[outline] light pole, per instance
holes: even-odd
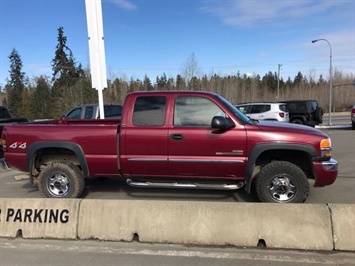
[[[328,43],[330,50],[330,63],[329,76],[330,74],[329,81],[329,119],[328,124],[331,125],[331,118],[332,100],[332,50],[331,45],[328,40],[324,39],[315,39],[317,40],[312,40],[312,43],[314,43],[318,41],[326,41]]]
[[[280,68],[282,65],[283,64],[278,64],[278,73],[277,80],[278,78],[277,83],[277,101],[280,101],[279,96],[279,92],[280,78]]]

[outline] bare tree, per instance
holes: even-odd
[[[198,63],[198,59],[196,57],[194,53],[192,53],[183,64],[181,70],[181,74],[184,78],[186,83],[186,87],[190,90],[194,90],[195,89],[194,86],[193,78],[195,77],[197,78],[200,74],[201,71]]]

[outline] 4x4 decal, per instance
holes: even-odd
[[[10,148],[17,149],[17,148],[20,149],[25,149],[27,147],[27,143],[25,142],[15,142],[9,146]]]

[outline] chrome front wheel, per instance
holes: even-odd
[[[276,161],[268,164],[262,168],[256,179],[256,189],[257,195],[260,201],[265,202],[290,203],[300,203],[305,201],[308,196],[309,190],[309,185],[308,180],[304,172],[296,165],[292,163],[284,161]]]
[[[284,174],[280,175],[278,175],[272,178],[268,186],[269,192],[271,197],[276,201],[287,201],[285,202],[291,201],[293,197],[297,196],[297,188],[296,181],[292,178],[294,177]]]

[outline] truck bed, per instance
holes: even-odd
[[[87,120],[82,119],[74,120],[69,120],[51,120],[39,121],[32,123],[14,125],[8,129],[8,133],[7,145],[12,147],[16,146],[18,148],[12,149],[6,153],[5,158],[7,161],[14,162],[10,167],[29,171],[28,167],[29,163],[27,160],[27,153],[31,153],[31,149],[26,149],[31,145],[32,149],[36,148],[45,149],[48,153],[54,146],[57,151],[59,146],[63,153],[70,147],[76,147],[84,156],[90,171],[89,175],[93,177],[103,175],[119,175],[117,164],[117,138],[120,121],[115,119],[103,120],[99,119],[95,120],[91,119]],[[35,143],[40,143],[41,147],[36,147]],[[98,127],[100,133],[98,136]],[[30,136],[27,132],[31,132]]]

